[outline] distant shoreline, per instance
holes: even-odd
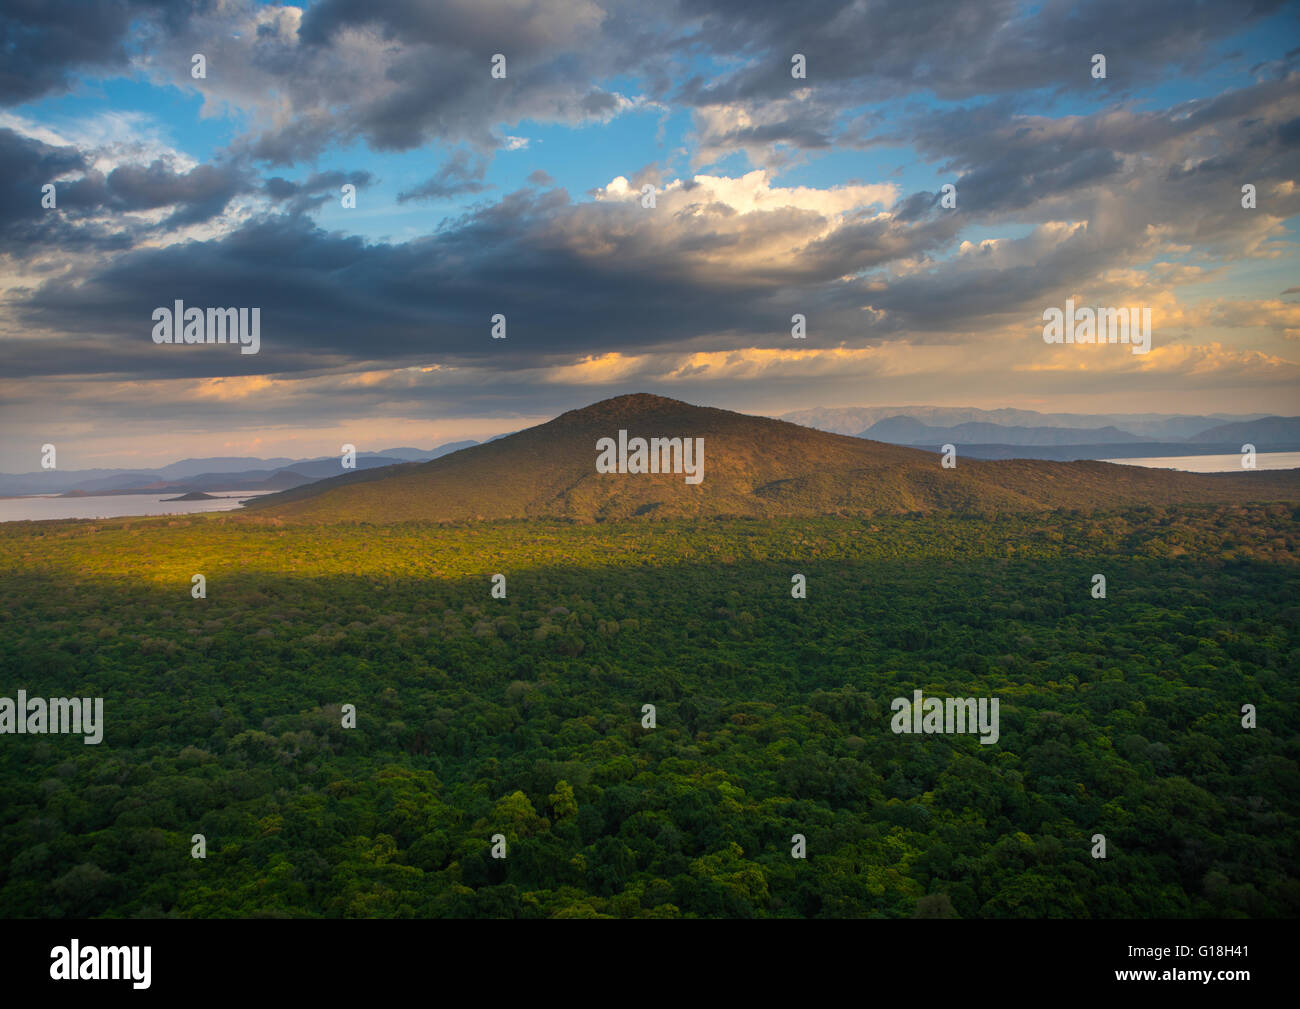
[[[155,492],[148,493],[91,495],[29,495],[0,497],[0,524],[29,521],[93,521],[124,518],[149,518],[235,512],[248,502],[270,492],[243,492],[178,498],[174,492]]]
[[[9,495],[0,495],[0,500],[31,500],[43,498],[53,500],[73,500],[106,497],[127,497],[131,496],[154,497],[159,495],[176,493],[175,490],[107,490],[95,493],[81,492],[73,492]],[[241,498],[262,493],[271,493],[262,489],[254,491],[233,491],[213,493],[203,492],[206,496],[202,500],[211,500],[235,498]],[[171,502],[183,498],[169,498]]]

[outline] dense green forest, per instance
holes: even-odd
[[[0,525],[0,695],[103,696],[107,729],[98,747],[77,736],[0,736],[0,914],[7,916],[903,917],[1130,916],[1293,916],[1300,912],[1296,867],[1299,787],[1300,510],[1288,505],[1147,508],[1107,514],[1059,512],[986,519],[931,515],[867,519],[295,525],[241,515]],[[917,688],[929,695],[1000,697],[1001,739],[983,746],[974,735],[894,735],[889,702]],[[792,574],[807,576],[807,599],[791,598]],[[490,597],[492,574],[507,576],[507,598]],[[807,837],[807,859],[791,858],[791,835]],[[1242,704],[1257,706],[1258,728],[1242,728]],[[206,835],[207,858],[191,858],[192,834]],[[1093,834],[1107,836],[1107,858],[1091,857]],[[642,705],[656,705],[657,728],[642,728]],[[193,574],[206,576],[206,599],[191,598]],[[1093,574],[1106,575],[1107,598],[1092,598]],[[356,728],[342,727],[341,705],[356,705]],[[507,838],[507,858],[490,856],[496,833]]]

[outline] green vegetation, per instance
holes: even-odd
[[[299,525],[235,516],[0,525],[0,695],[103,696],[107,726],[99,747],[72,736],[0,736],[0,914],[7,916],[1205,916],[1295,916],[1300,910],[1297,858],[1300,511],[1288,504],[1005,516],[676,522]],[[1002,738],[991,747],[970,736],[896,736],[889,730],[890,700],[919,688],[934,696],[999,696]],[[190,858],[191,834],[207,835],[207,860]],[[808,599],[789,597],[794,572],[808,576]],[[494,572],[508,577],[507,599],[488,597]],[[792,834],[807,836],[808,860],[790,858]],[[1106,574],[1109,598],[1091,599],[1090,577]],[[1257,705],[1259,728],[1241,728],[1242,704]],[[341,704],[357,705],[357,729],[341,728]],[[489,857],[494,833],[508,838],[508,859]],[[1090,857],[1092,834],[1107,835],[1108,858]],[[192,574],[206,575],[207,599],[190,598]],[[657,705],[657,729],[640,727],[644,703]]]

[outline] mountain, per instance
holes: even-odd
[[[315,480],[338,475],[345,473],[340,457],[327,457],[309,461],[299,461],[293,465],[292,471],[311,480]],[[398,456],[367,454],[358,453],[355,459],[355,469],[362,470],[389,466],[408,461]]]
[[[159,479],[177,481],[201,474],[241,472],[251,470],[275,470],[292,464],[295,460],[284,458],[263,459],[256,457],[209,457],[185,459],[153,470]]]
[[[894,406],[881,407],[812,408],[784,414],[779,418],[802,425],[843,434],[855,434],[886,418],[904,416],[926,425],[946,427],[969,423],[986,423],[1006,427],[1057,427],[1083,431],[1112,426],[1146,441],[1183,440],[1201,432],[1228,422],[1244,422],[1269,416],[1265,414],[1232,415],[1102,414],[1046,414],[1033,411],[1006,408],[991,410],[964,407]],[[1008,443],[1010,439],[992,439],[999,443]]]
[[[300,460],[281,458],[265,460],[253,457],[220,457],[187,459],[152,470],[111,469],[42,471],[20,474],[0,474],[0,496],[76,492],[78,496],[200,490],[234,491],[281,490],[342,472],[340,456],[327,456]],[[473,441],[459,441],[440,445],[430,450],[407,447],[357,454],[356,469],[383,467],[406,461],[429,461],[477,444]]]
[[[117,471],[105,476],[101,476],[88,479],[77,479],[73,472],[51,473],[47,485],[52,489],[62,482],[68,491],[74,491],[86,496],[111,492],[126,487],[139,487],[156,485],[165,490],[181,484],[169,482],[157,472],[143,472]]]
[[[176,481],[175,485],[199,491],[253,491],[260,490],[277,491],[291,489],[311,482],[313,478],[288,469],[282,469],[268,475],[263,471],[257,471],[244,475],[242,479],[232,482],[225,473],[201,474],[184,481]]]
[[[381,456],[393,457],[406,461],[428,461],[477,444],[473,439],[443,444],[431,450],[423,450],[411,447],[404,447],[384,449],[374,454]]]
[[[959,458],[957,469],[942,469],[937,454],[644,394],[613,398],[564,414],[547,423],[428,462],[346,474],[248,503],[246,514],[295,520],[368,522],[553,517],[592,522],[633,517],[800,516],[946,510],[989,513],[1064,508],[1092,509],[1126,505],[1259,500],[1300,501],[1300,470],[1201,475],[1090,462],[1067,463],[1033,460],[981,461]],[[703,438],[704,479],[689,485],[682,474],[609,474],[596,471],[597,440],[618,437],[621,428],[631,437]]]
[[[266,478],[264,471],[256,471],[252,474],[200,474],[184,480],[140,482],[128,487],[92,488],[73,488],[57,496],[64,498],[99,496],[153,495],[171,492],[182,492],[187,496],[167,500],[199,500],[206,496],[205,490],[236,493],[260,491],[280,491],[294,488],[313,482],[313,478],[306,477],[289,470],[280,470]],[[204,497],[188,497],[191,494],[199,494]]]
[[[933,451],[950,442],[965,456],[983,459],[1033,458],[1063,461],[1080,460],[1230,454],[1238,453],[1244,443],[1254,444],[1260,452],[1300,450],[1300,418],[1269,417],[1210,427],[1185,440],[1150,441],[1112,426],[1097,428],[1028,427],[980,422],[967,422],[947,427],[928,425],[908,415],[881,418],[858,436]]]
[[[1253,443],[1258,451],[1289,451],[1300,447],[1300,417],[1287,417],[1273,416],[1251,421],[1221,425],[1202,432],[1188,440],[1195,443],[1215,443],[1235,445],[1238,451],[1243,443]]]
[[[1088,429],[1054,427],[1001,425],[985,422],[968,422],[948,427],[930,426],[907,416],[895,416],[878,421],[860,433],[859,437],[899,444],[936,447],[951,443],[957,446],[973,444],[995,444],[1037,446],[1056,446],[1081,444],[1119,444],[1140,442],[1139,437],[1112,426]]]

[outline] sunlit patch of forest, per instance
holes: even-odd
[[[0,914],[7,916],[903,917],[920,916],[1295,916],[1300,910],[1296,869],[1300,694],[1300,510],[1288,505],[1141,508],[1109,514],[1051,513],[984,519],[935,515],[865,519],[298,525],[240,515],[0,525],[0,696],[103,696],[106,728],[98,747],[77,736],[0,736]],[[889,701],[917,689],[934,696],[1000,697],[1001,737],[894,735]],[[807,837],[807,859],[791,858],[792,834]],[[807,576],[807,599],[791,598],[793,574]],[[489,596],[494,573],[506,575],[506,599]],[[191,858],[192,834],[206,836],[207,858]],[[492,835],[506,836],[507,858],[491,858]],[[357,728],[342,727],[341,705],[356,705]],[[1256,706],[1258,727],[1242,728],[1242,705]],[[191,598],[192,575],[206,578],[206,599]],[[1107,837],[1107,858],[1091,857],[1095,833]],[[656,705],[656,728],[641,727],[644,704]],[[1106,576],[1106,599],[1091,595],[1095,573]]]

